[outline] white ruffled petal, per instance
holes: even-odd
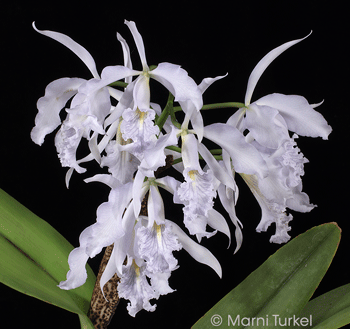
[[[35,126],[31,132],[31,137],[34,142],[40,145],[44,142],[44,138],[61,124],[61,120],[59,114],[62,109],[70,98],[74,96],[78,91],[78,88],[87,80],[76,78],[61,78],[50,83],[45,90],[45,95],[39,99],[37,103],[38,113],[35,119]]]
[[[309,198],[309,196],[305,193],[301,191],[302,189],[302,182],[299,183],[299,184],[292,189],[292,194],[294,195],[290,198],[286,200],[286,205],[289,209],[300,212],[309,212],[317,206],[315,205],[310,203]]]
[[[149,225],[145,226],[139,225],[137,231],[139,253],[140,257],[146,261],[147,271],[151,273],[158,273],[171,272],[177,268],[177,261],[171,252],[181,249],[181,245],[177,242],[177,237],[171,230],[169,221],[164,224],[159,225],[155,223],[153,226],[149,227]]]
[[[280,112],[274,108],[267,106],[256,105],[256,103],[252,103],[254,104],[249,105],[246,111],[245,128],[249,130],[251,134],[258,143],[266,147],[273,148],[278,148],[288,133],[287,129],[279,123],[279,122],[276,118]]]
[[[171,293],[175,291],[169,285],[168,280],[171,274],[171,272],[166,272],[162,273],[148,273],[149,278],[150,276],[151,281],[151,285],[152,287],[155,291],[157,295],[156,298],[159,298],[160,295],[165,295],[169,293]]]
[[[125,209],[130,202],[132,195],[132,183],[125,184],[122,184],[111,190],[108,201],[101,204],[97,210],[97,222],[90,226],[89,237],[89,241],[85,252],[92,258],[105,247],[110,245],[125,234],[122,224],[122,217]]]
[[[289,130],[303,136],[314,137],[321,137],[324,139],[328,139],[328,135],[331,133],[332,129],[321,114],[313,109],[313,108],[304,97],[295,95],[285,95],[276,93],[274,94],[268,95],[261,98],[255,102],[258,105],[265,105],[278,110],[279,112],[286,122]]]
[[[141,160],[143,157],[143,153],[154,145],[156,140],[156,136],[159,132],[159,127],[155,125],[153,121],[155,117],[155,113],[153,109],[144,110],[140,110],[139,108],[127,109],[123,112],[123,120],[120,127],[124,141],[130,139],[134,142],[133,154]]]
[[[277,224],[276,225],[276,234],[270,238],[270,242],[279,243],[286,243],[291,237],[286,233],[292,229],[288,226],[288,222],[292,220],[293,216],[285,214],[286,207],[284,203],[279,203],[275,200],[271,200],[267,199],[265,195],[261,191],[260,186],[261,184],[257,177],[253,175],[252,176],[246,175],[241,175],[251,190],[256,199],[260,206],[262,214],[260,222],[256,229],[257,232],[266,231],[269,226],[273,223]]]
[[[140,267],[132,260],[128,258],[128,264],[125,266],[123,266],[123,274],[119,283],[118,288],[119,297],[130,300],[128,304],[127,309],[130,315],[134,317],[140,310],[144,309],[148,311],[153,311],[156,309],[156,305],[151,305],[149,301],[158,296],[148,282],[145,273],[145,266]]]
[[[80,247],[75,249],[69,254],[68,261],[70,269],[67,274],[66,281],[61,281],[58,287],[64,290],[74,289],[84,284],[87,278],[87,272],[85,267],[89,256],[85,252],[84,248]]]
[[[103,166],[107,166],[109,172],[123,184],[129,182],[133,180],[133,176],[139,165],[140,161],[123,146],[119,144],[115,140],[111,140],[105,149],[107,156],[102,157],[101,164]]]
[[[80,142],[84,134],[84,129],[79,121],[73,120],[66,120],[62,125],[60,129],[57,133],[55,137],[55,144],[62,167],[68,167],[73,168],[79,173],[83,173],[87,170],[78,165],[76,158],[76,152]]]

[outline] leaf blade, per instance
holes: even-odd
[[[211,317],[218,315],[224,317],[230,315],[233,320],[237,317],[251,319],[260,317],[265,318],[270,315],[269,324],[276,328],[272,315],[277,314],[282,318],[287,318],[299,314],[310,298],[327,270],[334,256],[340,240],[340,228],[334,223],[327,223],[311,229],[292,240],[267,259],[258,269],[253,272],[240,284],[229,293],[201,318],[192,328],[197,329],[212,328]],[[249,323],[245,321],[244,325],[234,326],[238,328],[249,328]]]
[[[334,329],[339,328],[346,325],[350,323],[350,283],[332,290],[310,301],[303,310],[299,316],[308,317],[312,314],[313,323],[312,327],[307,327],[305,328],[326,329]]]
[[[78,314],[87,314],[96,277],[88,265],[88,279],[85,285],[73,290],[62,290],[56,286],[60,281],[64,279],[69,268],[67,260],[70,252],[73,248],[67,240],[49,224],[41,219],[5,192],[0,189],[0,249],[1,253],[0,262],[0,281],[14,289]]]

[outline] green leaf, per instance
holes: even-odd
[[[278,328],[295,326],[292,320],[288,325],[284,325],[286,319],[297,317],[308,301],[326,272],[333,258],[339,244],[341,231],[336,223],[329,223],[315,227],[295,238],[281,248],[264,262],[258,269],[253,272],[240,284],[229,293],[202,317],[192,328],[197,329],[213,328],[213,324],[217,324],[222,320],[225,325],[233,325],[237,328],[251,328],[259,326]]]
[[[94,325],[92,323],[88,317],[84,314],[85,315],[79,314],[78,313],[81,327],[81,329],[95,329]]]
[[[312,314],[312,326],[303,328],[332,329],[339,328],[346,325],[350,323],[350,284],[348,284],[343,286],[339,287],[316,298],[310,301],[303,310],[300,316],[303,317],[310,317]]]
[[[82,324],[87,328],[92,328],[86,315],[88,311],[91,297],[96,278],[90,267],[87,265],[88,277],[87,282],[81,287],[71,290],[63,290],[57,287],[60,281],[65,280],[68,269],[68,256],[73,247],[62,235],[46,222],[38,217],[5,192],[0,189],[0,281],[8,286],[21,292],[78,314]]]

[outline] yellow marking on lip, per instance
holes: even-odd
[[[156,225],[156,230],[158,243],[161,244],[162,240],[162,236],[161,227],[160,225]]]

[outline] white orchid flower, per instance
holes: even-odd
[[[118,286],[118,292],[120,297],[129,300],[127,308],[130,315],[134,316],[141,310],[154,311],[157,306],[150,303],[150,299],[158,299],[160,295],[164,295],[175,291],[169,287],[168,280],[172,271],[178,268],[177,261],[172,254],[172,251],[177,250],[184,249],[197,261],[212,267],[221,278],[222,272],[221,267],[219,263],[209,250],[195,242],[185,234],[181,228],[176,224],[166,219],[164,224],[154,227],[150,229],[146,218],[142,218],[146,223],[142,224],[138,221],[137,226],[136,240],[134,257],[128,255],[128,259],[127,264],[123,266],[121,280]],[[110,270],[113,266],[112,252],[111,258],[102,276],[103,277],[105,272],[109,272],[110,279],[114,273]],[[102,282],[106,282],[107,276]],[[150,283],[146,278],[150,278]]]
[[[183,173],[185,180],[180,186],[177,191],[179,198],[185,205],[183,209],[184,215],[184,222],[190,233],[197,236],[199,242],[203,236],[209,237],[216,233],[215,231],[210,233],[206,231],[208,211],[213,208],[213,199],[216,195],[213,182],[213,175],[211,170],[203,171],[199,163],[198,148],[198,144],[197,140],[193,134],[182,134],[182,156],[184,167],[184,171]]]
[[[283,141],[284,135],[284,127],[280,125],[280,121],[278,114],[283,118],[287,125],[287,129],[301,136],[320,137],[326,140],[332,130],[322,115],[318,112],[314,110],[315,105],[310,105],[304,97],[295,95],[286,95],[274,93],[263,97],[250,104],[253,92],[258,81],[263,73],[273,60],[292,46],[302,41],[312,33],[301,39],[294,40],[286,43],[274,49],[262,58],[253,70],[248,80],[247,88],[245,98],[245,106],[234,114],[242,117],[244,127],[248,130],[257,142],[262,145],[269,148],[278,148]]]
[[[61,128],[58,132],[56,137],[55,142],[59,157],[63,166],[74,168],[79,172],[83,172],[86,170],[79,166],[75,156],[77,148],[82,137],[89,140],[89,146],[93,147],[96,134],[104,134],[103,122],[105,118],[109,113],[111,108],[110,93],[111,88],[104,86],[95,88],[97,84],[101,79],[97,71],[94,59],[88,51],[69,37],[58,32],[38,30],[33,22],[33,28],[39,33],[49,37],[61,43],[75,53],[89,69],[93,77],[91,80],[87,80],[78,78],[63,78],[53,81],[46,87],[45,96],[40,98],[37,103],[38,113],[35,119],[35,126],[32,130],[31,137],[34,142],[40,145],[43,143],[45,136],[53,131],[61,124],[60,113],[69,99],[73,97],[67,118],[63,122]],[[121,92],[115,91],[112,95],[118,99],[121,97]]]
[[[149,190],[148,207],[148,217],[142,216],[135,216],[132,197],[133,182],[122,184],[116,179],[109,175],[97,175],[85,181],[89,182],[98,181],[109,185],[111,189],[108,201],[100,205],[97,211],[97,219],[96,223],[86,228],[80,235],[80,246],[71,252],[68,260],[70,268],[67,274],[67,279],[59,284],[60,289],[73,289],[82,285],[86,281],[87,275],[85,267],[88,259],[101,252],[104,247],[114,244],[113,250],[106,268],[101,277],[100,284],[103,293],[103,287],[112,277],[116,272],[121,279],[118,289],[120,297],[130,300],[128,311],[133,317],[140,310],[155,311],[155,305],[150,305],[150,300],[175,291],[169,287],[168,280],[172,271],[178,268],[178,263],[171,252],[183,248],[196,260],[213,268],[221,278],[221,266],[215,257],[204,247],[191,240],[175,223],[165,219],[164,206],[157,185],[162,187],[174,193],[179,184],[175,179],[168,177],[152,181],[148,186]],[[123,265],[125,259],[127,259],[127,264]]]
[[[297,146],[295,140],[298,136],[295,134],[292,138],[286,137],[281,146],[277,149],[269,149],[261,146],[257,143],[253,142],[260,151],[267,163],[269,170],[269,175],[262,179],[254,175],[241,175],[249,187],[256,198],[262,210],[262,216],[259,224],[256,229],[259,232],[267,230],[271,223],[276,223],[276,233],[271,237],[270,242],[279,243],[286,243],[290,238],[287,232],[290,230],[288,223],[294,217],[286,214],[286,208],[296,211],[303,212],[309,212],[316,206],[309,203],[309,198],[307,194],[301,191],[302,187],[302,183],[301,176],[304,175],[304,163],[308,162]]]
[[[185,180],[179,187],[176,194],[176,203],[181,203],[185,205],[183,209],[184,215],[184,222],[190,234],[196,235],[198,242],[203,237],[210,237],[219,231],[225,234],[231,239],[229,228],[224,217],[213,209],[213,199],[216,195],[216,180],[220,182],[232,190],[237,190],[236,184],[232,176],[225,168],[221,167],[219,163],[201,141],[203,137],[204,127],[201,111],[197,111],[192,101],[189,100],[185,102],[179,102],[185,114],[185,118],[178,133],[181,136],[182,142],[181,152],[182,160],[181,164],[175,168],[183,173]],[[227,75],[214,78],[205,78],[198,86],[202,95],[210,85],[216,81],[225,77]],[[207,168],[204,172],[199,162],[199,153],[207,164]],[[212,232],[206,232],[207,225],[215,230]],[[236,217],[229,215],[235,224],[237,224]],[[193,129],[189,129],[189,122],[191,122]],[[241,240],[240,236],[237,231],[236,237]]]
[[[263,97],[251,104],[250,103],[254,89],[263,72],[274,59],[287,49],[305,39],[307,37],[288,42],[276,48],[267,54],[256,66],[249,77],[245,100],[245,107],[240,109],[228,120],[227,124],[237,128],[242,133],[246,130],[250,131],[245,137],[246,141],[258,151],[268,166],[268,175],[264,177],[259,176],[255,174],[241,173],[241,175],[250,188],[257,200],[262,210],[262,218],[257,228],[257,232],[266,231],[273,221],[276,225],[276,233],[271,237],[270,242],[279,243],[286,243],[290,238],[287,232],[291,229],[287,224],[294,218],[286,213],[286,208],[302,212],[306,212],[311,210],[316,206],[309,203],[309,197],[302,190],[302,184],[301,177],[304,173],[304,163],[308,162],[300,152],[296,145],[295,139],[300,135],[327,139],[332,129],[320,113],[313,109],[318,105],[310,105],[304,97],[293,95],[272,94]],[[290,137],[288,130],[298,133]]]
[[[134,149],[134,155],[139,156],[152,142],[153,137],[159,133],[158,127],[154,125],[153,120],[155,116],[155,110],[151,108],[149,79],[152,78],[164,85],[175,97],[175,101],[184,101],[191,100],[199,111],[203,103],[201,93],[193,79],[189,77],[186,71],[179,66],[169,63],[161,63],[154,69],[150,69],[146,60],[145,50],[142,37],[138,31],[134,22],[125,21],[133,36],[139,53],[142,65],[142,71],[133,70],[130,63],[129,68],[118,66],[110,66],[103,69],[101,76],[102,77],[101,86],[110,84],[123,78],[129,78],[133,76],[137,76],[136,80],[130,83],[125,93],[125,97],[119,101],[123,104],[128,103],[128,108],[123,109],[122,113],[117,111],[118,105],[116,108],[116,114],[111,114],[111,118],[115,119],[117,115],[123,115],[123,121],[121,124],[121,131],[124,139],[131,139],[138,147]],[[120,38],[124,46],[125,52],[129,57],[128,47],[124,39]],[[112,119],[108,119],[108,124]]]
[[[203,104],[201,94],[194,80],[188,76],[187,72],[179,66],[171,63],[161,63],[154,69],[150,70],[146,60],[145,49],[141,34],[138,31],[134,22],[125,20],[125,23],[129,28],[134,38],[140,57],[142,65],[142,71],[138,71],[130,70],[123,78],[131,76],[139,76],[136,80],[134,88],[135,88],[134,99],[136,105],[140,111],[147,110],[149,109],[149,79],[152,78],[156,80],[166,87],[175,97],[175,101],[184,101],[191,99],[199,111]],[[106,80],[108,84],[121,79],[120,76],[120,66],[109,66],[104,69],[101,74],[102,78]]]
[[[108,201],[101,204],[97,210],[97,219],[96,223],[86,228],[81,234],[79,240],[80,246],[72,251],[69,256],[68,261],[70,269],[67,275],[67,280],[60,283],[59,287],[66,290],[75,288],[83,284],[86,279],[86,271],[85,266],[89,257],[91,258],[102,251],[102,249],[118,241],[123,241],[124,244],[128,244],[128,240],[130,240],[132,232],[127,224],[136,220],[132,216],[134,212],[126,211],[124,215],[124,210],[130,207],[130,202],[132,198],[132,182],[125,184],[120,184],[114,177],[103,175],[97,176],[86,181],[100,181],[110,185],[111,189]],[[124,256],[119,265],[120,269],[125,258],[125,254]],[[117,251],[121,252],[127,248],[124,247]]]

